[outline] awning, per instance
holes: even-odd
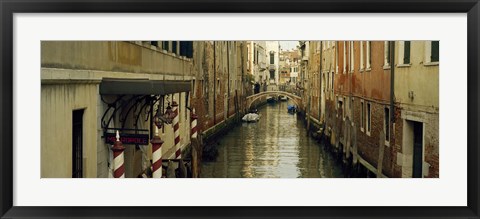
[[[105,95],[119,95],[123,94],[128,95],[162,95],[183,92],[187,92],[191,90],[191,81],[178,81],[156,80],[149,80],[143,79],[139,80],[125,79],[103,79],[100,85],[100,94]]]

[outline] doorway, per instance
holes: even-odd
[[[423,160],[423,123],[419,122],[412,122],[413,126],[413,172],[412,177],[415,178],[422,178]]]
[[[83,176],[83,118],[84,110],[82,109],[80,110],[74,110],[72,114],[72,178],[82,178]]]

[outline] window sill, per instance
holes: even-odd
[[[383,66],[383,69],[386,70],[390,69],[390,68],[389,64],[388,66]]]
[[[364,128],[360,128],[360,131],[363,132],[364,132]]]
[[[389,141],[385,141],[385,146],[389,147],[390,146]]]
[[[397,67],[401,68],[406,67],[411,67],[411,64],[398,64]]]
[[[371,70],[370,66],[369,68],[368,66],[365,70],[366,72],[370,72]]]
[[[425,65],[423,66],[438,66],[439,64],[439,62],[428,62],[423,64]]]
[[[367,136],[370,136],[370,132],[368,131],[366,131]]]

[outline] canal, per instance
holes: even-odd
[[[218,155],[215,161],[207,162],[203,162],[200,176],[204,178],[321,178],[325,177],[329,178],[344,177],[340,163],[336,163],[332,155],[327,151],[317,141],[312,138],[307,136],[305,126],[302,118],[287,112],[287,102],[278,102],[274,104],[268,104],[259,108],[260,120],[256,123],[243,123],[238,125],[223,136],[217,139],[216,146],[218,150]]]

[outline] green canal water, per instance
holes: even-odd
[[[287,102],[278,102],[275,104],[268,104],[259,108],[260,120],[256,123],[242,123],[232,129],[225,135],[220,137],[217,141],[218,156],[215,161],[202,163],[201,174],[201,178],[331,178],[344,177],[341,166],[337,163],[329,152],[313,138],[307,136],[304,122],[301,117],[287,112]]]

